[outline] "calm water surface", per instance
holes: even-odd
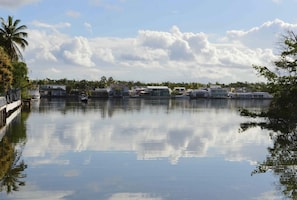
[[[251,175],[258,162],[262,162],[268,153],[267,149],[272,143],[268,132],[256,127],[240,133],[240,123],[251,120],[238,115],[238,108],[242,107],[254,110],[266,109],[270,101],[208,100],[150,100],[138,99],[116,100],[90,100],[87,105],[77,101],[67,101],[60,99],[42,99],[33,105],[31,112],[22,111],[2,133],[2,145],[6,144],[5,139],[10,137],[9,141],[15,141],[12,146],[15,152],[11,157],[16,168],[22,166],[18,176],[18,191],[12,191],[7,195],[7,187],[3,186],[0,198],[6,200],[15,199],[74,200],[91,200],[95,199],[110,200],[155,200],[240,199],[279,199],[279,193],[276,186],[277,179],[272,173],[268,173]],[[18,139],[13,139],[15,134],[20,135]]]

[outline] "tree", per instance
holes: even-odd
[[[257,126],[270,131],[270,135],[273,142],[273,146],[268,148],[269,154],[263,162],[259,164],[252,173],[252,175],[269,171],[271,171],[280,178],[278,187],[287,198],[292,199],[297,199],[297,150],[296,146],[297,138],[297,114],[296,116],[297,107],[297,36],[290,30],[284,38],[284,43],[283,50],[278,60],[274,62],[274,67],[258,66],[253,66],[259,73],[259,74],[267,79],[269,88],[274,94],[274,98],[271,103],[267,112],[254,113],[247,110],[242,110],[241,115],[252,117],[264,117],[265,121],[257,123],[258,122],[240,124],[243,131],[251,127]]]
[[[297,87],[297,37],[293,31],[289,31],[284,37],[284,42],[283,51],[280,55],[280,59],[274,62],[274,67],[271,69],[265,66],[259,66],[255,65],[253,66],[258,72],[262,76],[268,80],[268,86],[270,86],[271,91],[275,93],[276,97],[279,97],[281,92],[286,91],[291,91],[289,90]]]
[[[26,97],[27,95],[27,88],[29,85],[29,78],[27,74],[28,74],[28,69],[26,63],[22,62],[13,62],[13,67],[12,71],[13,77],[12,86],[15,88],[21,89],[21,94],[22,98]]]
[[[6,52],[10,57],[12,61],[18,61],[19,59],[23,60],[23,57],[19,47],[20,47],[24,50],[27,45],[28,47],[28,43],[26,39],[28,35],[24,30],[28,27],[24,25],[19,25],[20,21],[19,19],[18,19],[14,21],[12,16],[8,16],[7,21],[6,21],[1,16],[0,21],[1,21],[0,34],[0,43]]]
[[[110,86],[110,85],[115,83],[114,79],[111,77],[109,77],[106,84],[109,86]]]
[[[105,88],[107,85],[107,78],[104,76],[102,76],[99,83],[99,88]]]
[[[263,112],[259,114],[251,113],[246,110],[242,110],[241,114],[245,116],[258,117],[266,117],[269,123],[264,126],[269,127],[271,128],[269,129],[278,130],[282,132],[290,132],[295,129],[296,124],[297,120],[297,115],[293,111],[297,111],[297,43],[297,37],[294,32],[290,31],[284,37],[284,42],[283,51],[280,55],[279,59],[274,62],[274,66],[269,68],[265,66],[253,66],[258,72],[262,76],[267,79],[268,89],[274,94],[274,98],[271,103],[268,111],[264,113]]]
[[[12,65],[9,57],[6,53],[3,48],[0,47],[0,93],[3,93],[7,91],[10,87],[12,83],[13,78],[12,69]]]
[[[26,87],[28,85],[28,81],[29,79],[27,75],[28,73],[28,69],[25,63],[23,62],[17,62],[13,63],[13,71],[12,69],[13,75],[13,79],[12,86],[15,88],[19,88]]]

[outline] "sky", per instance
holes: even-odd
[[[279,58],[283,36],[289,31],[297,31],[297,16],[296,12],[297,0],[161,0],[35,0],[0,0],[0,17],[7,19],[8,15],[21,20],[20,24],[28,27],[27,31],[29,44],[23,52],[24,61],[29,69],[29,79],[61,79],[66,78],[72,80],[100,80],[102,76],[111,77],[116,80],[150,82],[192,82],[207,83],[256,82],[261,82],[266,80],[259,76],[252,66],[257,65],[273,67],[273,62]]]

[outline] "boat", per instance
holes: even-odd
[[[185,87],[174,87],[171,93],[171,98],[174,99],[188,99],[191,97],[189,96],[190,92],[188,91],[187,91]]]
[[[267,92],[229,92],[228,95],[229,98],[232,99],[272,99],[273,97],[272,95]]]
[[[81,94],[80,96],[80,100],[83,102],[87,103],[88,101],[88,95],[84,94]]]
[[[148,92],[147,92],[145,87],[134,87],[133,89],[129,91],[129,96],[132,98],[141,98],[148,95]]]
[[[33,100],[39,100],[40,98],[40,96],[39,87],[35,89],[32,89],[28,90],[29,97]]]

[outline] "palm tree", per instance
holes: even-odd
[[[19,26],[20,20],[18,19],[14,21],[12,16],[8,16],[8,18],[6,22],[1,16],[0,21],[1,21],[0,34],[0,46],[2,46],[6,52],[10,57],[12,61],[18,61],[19,59],[23,60],[23,57],[19,47],[21,47],[23,51],[27,45],[28,47],[28,43],[25,38],[26,38],[28,34],[23,30],[27,29],[27,26],[23,25]]]

